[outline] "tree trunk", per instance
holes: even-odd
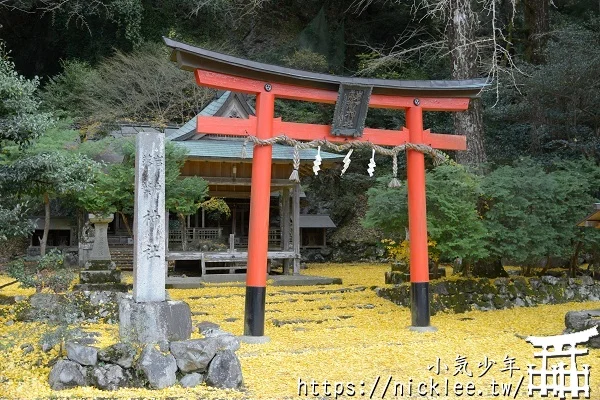
[[[128,233],[132,238],[133,240],[133,234],[131,228],[129,224],[128,218],[126,216],[123,212],[119,212],[117,213],[121,216],[126,228]]]
[[[483,135],[483,123],[482,118],[483,110],[481,98],[471,99],[468,110],[464,112],[453,113],[454,119],[454,126],[456,134],[464,134],[467,138],[467,150],[457,152],[457,160],[460,164],[477,167],[488,161],[484,146]]]
[[[439,260],[433,262],[433,268],[432,273],[434,277],[434,279],[436,279],[440,278],[439,273]]]
[[[447,36],[452,62],[452,78],[459,80],[474,78],[478,76],[477,65],[477,50],[475,42],[476,30],[478,26],[478,19],[476,13],[471,9],[471,0],[450,0],[448,14]],[[461,151],[457,153],[457,161],[462,164],[476,167],[487,161],[483,140],[482,104],[480,99],[472,99],[469,108],[466,112],[453,113],[455,133],[467,136],[467,151]]]
[[[546,275],[546,274],[550,267],[550,255],[546,256],[546,260],[545,260],[544,264],[540,273],[541,276]]]
[[[570,276],[575,279],[575,272],[577,267],[579,254],[581,250],[583,244],[582,241],[578,241],[576,244],[574,251],[571,258],[569,268],[570,272]]]
[[[525,60],[536,65],[545,63],[544,48],[547,42],[549,30],[549,0],[524,0],[524,20],[527,36],[525,50]],[[534,107],[532,112],[533,116],[533,122],[529,133],[530,137],[530,153],[541,153],[542,149],[542,144],[541,139],[543,134],[542,129],[546,122],[546,109],[540,109],[539,102],[533,102]]]
[[[549,6],[550,4],[548,0],[524,0],[524,20],[527,35],[525,53],[525,59],[529,62],[538,65],[544,63],[545,59],[543,51],[547,41],[549,30]]]
[[[50,226],[50,203],[49,194],[45,192],[44,196],[45,216],[43,236],[40,242],[40,255],[43,256],[46,254],[46,245],[48,237]]]
[[[184,215],[180,213],[179,212],[178,217],[178,218],[180,222],[181,231],[182,251],[187,251],[187,240],[186,229],[187,231],[186,219]]]

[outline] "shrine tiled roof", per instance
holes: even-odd
[[[178,129],[168,134],[166,138],[179,147],[184,148],[187,152],[187,158],[193,158],[219,160],[241,159],[243,142],[243,138],[229,137],[225,138],[214,135],[210,135],[195,136],[197,125],[197,115]],[[226,91],[206,106],[198,115],[203,116],[213,116],[219,113],[221,109],[232,94],[230,91]],[[273,161],[283,161],[290,162],[293,158],[293,148],[288,146],[277,144],[273,144]],[[300,157],[301,161],[314,160],[317,153],[316,149],[300,150]],[[342,155],[321,151],[321,156],[324,161],[337,161],[343,159]],[[253,143],[248,143],[246,147],[246,158],[251,162],[253,151]]]
[[[230,91],[225,91],[223,94],[208,104],[198,115],[203,116],[214,116],[224,104],[231,93]],[[197,124],[197,116],[195,116],[175,131],[170,133],[166,138],[169,140],[176,140],[183,136],[188,134],[191,132],[196,130]]]
[[[336,228],[335,223],[331,219],[329,215],[318,215],[300,214],[299,225],[300,228]]]

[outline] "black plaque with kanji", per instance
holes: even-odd
[[[358,137],[362,136],[365,124],[372,87],[370,86],[364,86],[340,84],[331,131],[332,135],[339,136]]]

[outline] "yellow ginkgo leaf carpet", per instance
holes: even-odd
[[[245,390],[240,392],[211,389],[204,385],[191,389],[176,387],[159,390],[124,389],[114,392],[105,392],[89,387],[56,392],[49,389],[47,363],[57,355],[57,349],[44,354],[37,345],[40,335],[50,327],[41,324],[10,322],[15,317],[6,312],[9,306],[0,306],[5,311],[0,317],[0,398],[17,399],[42,398],[236,398],[259,399],[314,398],[445,398],[452,399],[475,398],[528,398],[528,364],[541,368],[541,359],[533,356],[539,350],[523,339],[528,336],[560,335],[564,328],[564,316],[567,311],[600,308],[600,302],[579,303],[485,312],[475,311],[462,314],[440,314],[432,317],[432,324],[439,329],[434,333],[417,333],[409,331],[410,311],[376,296],[372,286],[384,286],[383,277],[389,265],[347,264],[312,265],[301,273],[342,278],[343,285],[288,287],[267,287],[266,333],[270,338],[269,343],[259,345],[243,344],[238,352],[244,375]],[[209,285],[203,288],[184,290],[169,290],[170,297],[188,302],[192,309],[194,326],[203,320],[220,324],[222,329],[239,335],[243,334],[244,287]],[[590,349],[589,354],[576,358],[579,369],[585,364],[590,365],[591,399],[600,399],[600,350]],[[84,330],[100,333],[96,346],[102,347],[118,341],[118,326],[105,324],[82,325]],[[0,290],[0,295],[12,296],[32,293],[12,285]],[[26,355],[20,347],[28,342],[36,349]],[[533,390],[533,398],[540,398],[540,390]],[[1,276],[0,285],[10,280]],[[202,337],[196,331],[192,337]]]

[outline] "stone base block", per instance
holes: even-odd
[[[94,260],[88,259],[84,266],[86,270],[112,270],[116,269],[116,263],[110,260]]]
[[[126,296],[119,300],[119,334],[122,341],[126,342],[149,343],[155,343],[163,341],[180,341],[189,339],[192,331],[191,310],[187,303],[180,301],[146,302],[140,303],[136,303],[131,296]]]
[[[116,283],[86,283],[84,284],[78,284],[74,285],[74,290],[81,291],[100,291],[123,292],[127,292],[132,289],[132,284]]]
[[[121,270],[116,269],[114,270],[84,270],[80,271],[80,283],[90,283],[94,284],[99,283],[121,283]]]

